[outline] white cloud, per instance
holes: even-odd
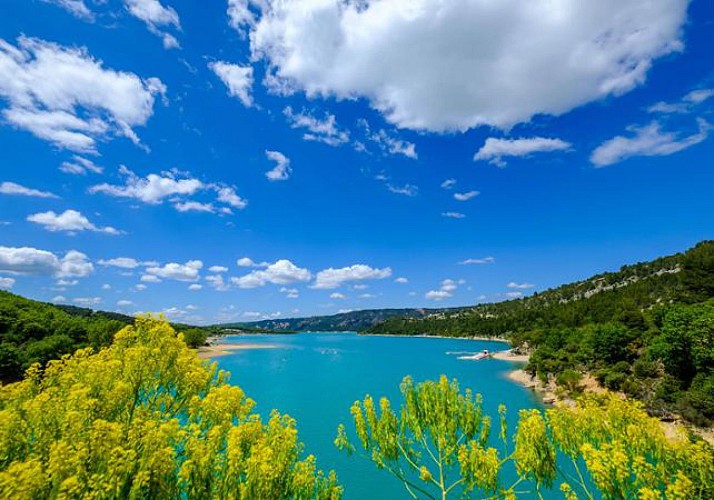
[[[221,266],[215,265],[217,266],[212,266],[208,268],[208,271],[214,273],[224,273],[228,271],[228,268],[223,266]]]
[[[121,300],[117,301],[117,306],[120,307],[125,307],[132,306],[134,303],[130,300]]]
[[[134,269],[144,264],[135,259],[126,257],[117,257],[119,258],[107,259],[109,260],[100,259],[98,262],[99,265],[107,267],[116,267],[124,269]]]
[[[62,163],[59,168],[62,172],[77,175],[85,175],[89,172],[100,174],[103,173],[104,168],[95,164],[95,163],[88,159],[76,155],[70,160]]]
[[[321,271],[317,274],[315,282],[312,287],[318,289],[330,289],[337,288],[346,282],[373,279],[383,279],[392,276],[392,270],[388,267],[380,269],[371,267],[363,264],[356,264],[351,266],[336,269],[334,268],[329,268]]]
[[[349,142],[349,133],[339,128],[335,116],[329,113],[325,113],[325,117],[321,119],[305,111],[298,113],[293,112],[292,108],[289,106],[282,110],[292,128],[302,128],[307,130],[302,137],[305,140],[321,142],[329,145],[335,147]]]
[[[447,218],[462,219],[466,217],[466,215],[459,212],[450,211],[446,212],[442,212],[442,216]]]
[[[76,277],[85,277],[93,273],[94,267],[85,254],[74,250],[69,251],[61,259],[51,252],[30,247],[8,247],[0,246],[0,272],[13,274],[51,276],[59,278]]]
[[[369,293],[362,293],[364,294],[360,294],[359,297],[361,299],[367,299],[376,298],[377,296],[373,294]]]
[[[102,290],[111,290],[111,288],[112,288],[110,284],[103,284],[101,287]]]
[[[203,287],[202,285],[198,284],[192,284],[188,286],[188,290],[193,291],[198,291],[202,289]]]
[[[495,263],[495,258],[491,256],[488,256],[483,258],[470,258],[463,261],[459,262],[459,264],[464,265],[476,265],[491,264]]]
[[[209,68],[218,76],[228,89],[228,94],[239,99],[245,107],[250,107],[254,104],[251,94],[251,89],[253,82],[253,68],[250,66],[244,66],[219,61],[209,63]]]
[[[94,269],[93,264],[88,259],[86,255],[80,252],[73,250],[67,252],[63,258],[59,260],[59,267],[55,274],[58,277],[86,277],[93,273]]]
[[[0,277],[0,289],[11,289],[14,285],[16,281],[14,278],[6,277]]]
[[[203,266],[202,260],[191,260],[183,264],[175,263],[168,263],[163,266],[150,267],[146,268],[146,273],[160,278],[181,281],[195,281],[199,279],[199,272]]]
[[[236,263],[239,267],[257,267],[261,268],[268,267],[269,263],[265,262],[257,263],[248,257],[242,257],[237,260]]]
[[[134,286],[134,289],[137,291],[142,291],[147,289],[147,286],[143,284],[138,284]]]
[[[224,281],[223,276],[219,275],[210,275],[205,277],[205,280],[209,283],[211,287],[218,291],[226,291],[230,289],[230,285]]]
[[[382,149],[388,153],[394,155],[402,155],[408,158],[414,159],[418,159],[418,155],[416,151],[416,147],[414,143],[402,140],[391,135],[385,129],[380,129],[379,131],[372,134],[368,137]]]
[[[60,197],[50,192],[30,188],[8,181],[0,183],[0,194],[13,195],[18,195],[31,197],[48,198],[58,198]]]
[[[341,300],[347,299],[345,295],[341,293],[336,292],[331,294],[328,296],[332,299]]]
[[[71,301],[79,306],[86,307],[90,307],[98,305],[102,303],[102,299],[99,297],[83,297],[79,298],[76,298]]]
[[[90,9],[86,5],[83,0],[42,0],[43,2],[53,4],[65,10],[80,19],[88,21],[94,21],[94,15]]]
[[[62,231],[72,233],[84,231],[102,232],[107,234],[114,235],[122,234],[122,232],[110,226],[103,227],[99,227],[89,221],[87,217],[75,210],[69,209],[60,214],[50,211],[33,214],[27,217],[28,221],[42,225],[47,231],[58,232]]]
[[[525,157],[534,153],[545,152],[561,151],[570,149],[572,145],[560,139],[539,137],[511,139],[502,139],[490,137],[486,139],[485,143],[474,155],[474,161],[487,161],[500,167],[504,167],[506,163],[503,158],[506,157]]]
[[[261,14],[254,23],[248,18],[237,22],[241,29],[252,24],[250,39],[254,59],[263,58],[269,62],[269,86],[284,93],[303,89],[308,97],[367,98],[373,107],[383,113],[387,120],[400,127],[436,131],[463,130],[483,124],[506,129],[540,114],[559,115],[588,102],[626,92],[643,83],[655,59],[683,49],[681,37],[689,0],[622,0],[535,2],[528,0],[462,0],[447,2],[440,0],[382,0],[346,2],[339,0],[303,0],[299,1],[263,0],[251,2]]]
[[[209,203],[205,203],[194,201],[186,201],[184,202],[177,202],[173,204],[174,208],[179,212],[183,213],[188,212],[197,212],[212,213],[216,213],[217,209],[213,204]]]
[[[56,283],[57,286],[75,286],[80,283],[77,279],[73,280],[59,279]]]
[[[699,132],[680,139],[680,134],[662,131],[660,123],[655,121],[644,127],[630,127],[629,131],[633,133],[631,137],[617,136],[604,142],[593,151],[589,160],[597,167],[608,166],[636,156],[667,156],[678,152],[700,143],[707,139],[711,126],[704,119],[698,119]]]
[[[447,179],[440,184],[441,188],[446,189],[450,189],[457,183],[456,179],[450,178],[451,179]]]
[[[57,295],[51,299],[51,302],[57,304],[62,304],[67,302],[67,298],[61,295]]]
[[[211,213],[228,214],[233,213],[229,207],[241,209],[247,207],[247,201],[238,196],[233,187],[212,183],[205,183],[192,177],[188,173],[175,170],[162,172],[158,174],[149,174],[145,177],[140,177],[126,167],[122,166],[119,171],[125,178],[125,182],[122,186],[105,183],[93,186],[88,191],[93,194],[100,193],[115,197],[135,199],[145,203],[155,205],[160,204],[168,198],[178,212],[187,212],[194,211]],[[216,193],[216,201],[229,206],[227,207],[216,206],[212,203],[193,200],[183,198],[207,191]]]
[[[244,209],[247,205],[247,201],[242,198],[236,193],[234,188],[230,187],[222,186],[214,186],[217,192],[217,201],[224,203],[234,208],[239,209]]]
[[[249,8],[249,0],[228,0],[228,6],[227,13],[229,17],[229,24],[235,29],[241,31],[243,27],[252,25],[254,21],[254,17]]]
[[[277,151],[266,150],[265,153],[268,159],[275,162],[276,164],[274,168],[266,172],[266,177],[271,181],[280,181],[289,179],[292,170],[290,166],[290,160],[283,154]]]
[[[425,299],[439,301],[453,296],[453,292],[457,290],[459,285],[466,283],[462,280],[456,281],[452,279],[446,279],[441,282],[440,289],[428,291],[425,295]]]
[[[178,48],[179,44],[174,36],[162,30],[161,28],[173,28],[180,30],[181,26],[178,14],[173,8],[164,6],[157,0],[124,0],[125,7],[131,15],[137,18],[145,23],[151,33],[161,37],[165,48]]]
[[[647,112],[654,113],[661,113],[665,114],[676,113],[684,114],[692,112],[696,106],[714,97],[714,89],[706,88],[691,91],[684,96],[680,101],[675,103],[659,102],[649,107]]]
[[[140,281],[144,283],[161,283],[162,281],[158,276],[151,274],[146,274],[141,276]]]
[[[460,193],[454,193],[453,197],[458,201],[467,201],[479,195],[481,193],[478,191],[473,190],[468,192]]]
[[[174,172],[163,172],[162,175],[150,174],[143,178],[139,177],[124,166],[120,171],[126,178],[125,185],[111,185],[106,183],[90,187],[89,193],[103,193],[111,196],[136,199],[148,204],[160,204],[165,198],[177,195],[192,195],[205,187],[201,181],[188,177],[178,177]]]
[[[299,297],[299,293],[298,289],[294,288],[290,288],[282,287],[280,290],[281,293],[284,293],[286,298],[291,299],[298,299]]]
[[[530,283],[521,283],[511,282],[506,285],[508,288],[517,289],[529,289],[534,287],[536,285],[534,285]]]
[[[399,277],[394,280],[397,283],[404,284],[409,282],[409,280],[407,278],[403,277]]]
[[[518,291],[513,291],[515,292],[508,292],[504,295],[507,297],[511,299],[514,299],[523,297],[523,293]]]
[[[45,41],[21,36],[16,47],[0,39],[0,96],[6,100],[8,105],[3,111],[4,119],[13,126],[30,131],[34,135],[59,147],[81,152],[96,152],[96,140],[122,135],[138,143],[133,127],[145,125],[152,115],[156,94],[163,95],[167,88],[156,78],[143,79],[132,73],[105,69],[101,62],[91,57],[86,49],[65,47]]]
[[[452,294],[449,292],[441,290],[433,290],[429,291],[425,294],[425,298],[429,300],[433,300],[437,301],[452,297]]]
[[[419,191],[418,186],[410,184],[405,184],[401,186],[396,185],[389,183],[384,184],[390,192],[397,194],[405,195],[406,196],[413,197],[417,195]]]
[[[311,274],[309,270],[298,267],[290,261],[285,259],[282,259],[268,265],[265,269],[254,271],[244,276],[235,278],[231,278],[231,281],[240,288],[251,288],[262,287],[269,283],[280,285],[286,285],[297,282],[303,281],[307,281],[311,278]]]

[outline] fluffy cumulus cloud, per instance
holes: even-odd
[[[341,99],[364,97],[392,123],[400,127],[436,131],[463,130],[484,124],[506,129],[540,114],[557,115],[602,97],[622,94],[643,83],[655,59],[682,49],[681,35],[689,0],[622,0],[535,2],[528,0],[451,0],[371,0],[348,2],[340,0],[252,0],[256,16],[245,8],[246,2],[233,2],[233,25],[249,32],[254,59],[264,58],[269,65],[268,85],[281,93],[300,90],[311,96],[335,97]]]
[[[292,171],[290,164],[290,160],[282,152],[266,150],[265,153],[267,158],[275,163],[275,167],[265,173],[267,179],[271,181],[281,181],[289,179]]]
[[[248,257],[243,257],[236,260],[236,264],[240,267],[252,267],[263,268],[271,265],[267,262],[257,263]]]
[[[167,199],[171,201],[175,209],[180,212],[188,212],[192,211],[227,214],[232,213],[231,208],[244,209],[248,203],[238,195],[233,187],[210,183],[205,183],[191,176],[187,173],[173,170],[162,172],[158,174],[151,173],[144,177],[140,177],[126,167],[122,166],[119,171],[125,178],[124,184],[114,184],[104,183],[90,187],[89,192],[93,194],[99,193],[115,197],[134,199],[152,205],[160,204]],[[210,203],[189,199],[187,197],[206,192],[213,193],[217,202],[227,205],[219,208]]]
[[[16,195],[43,198],[59,198],[59,196],[47,191],[43,191],[23,186],[13,182],[6,182],[8,181],[0,183],[0,194],[11,195]]]
[[[162,4],[157,0],[124,0],[125,7],[130,14],[145,23],[149,31],[162,38],[165,49],[177,48],[180,46],[178,40],[170,33],[166,30],[172,28],[179,31],[181,28],[179,16],[173,8]]]
[[[466,217],[466,215],[460,212],[448,211],[446,212],[442,212],[442,217],[449,218],[458,219],[462,219]]]
[[[8,247],[0,246],[0,273],[26,275],[49,276],[58,278],[85,277],[93,273],[94,267],[85,254],[74,250],[69,251],[61,258],[51,252],[31,247]]]
[[[167,88],[156,78],[143,79],[134,74],[104,68],[102,62],[93,58],[86,49],[64,47],[47,41],[21,36],[16,46],[0,39],[0,96],[7,103],[2,112],[5,121],[59,147],[81,152],[96,152],[96,140],[123,135],[138,144],[139,139],[133,128],[145,125],[152,115],[156,96],[165,94]]]
[[[530,138],[507,139],[491,138],[487,138],[483,146],[474,154],[474,161],[486,161],[503,168],[506,164],[505,157],[525,157],[535,153],[549,152],[567,150],[571,147],[571,144],[560,139],[555,138],[534,137]]]
[[[310,280],[312,276],[311,271],[297,266],[289,260],[282,259],[268,265],[264,269],[256,270],[244,276],[231,278],[232,283],[241,288],[255,288],[264,286],[268,284],[286,285],[298,282],[302,282]]]
[[[183,264],[177,263],[168,263],[162,266],[154,266],[146,268],[146,275],[162,279],[167,279],[179,281],[197,281],[201,277],[199,273],[203,266],[203,262],[199,260],[192,260]]]
[[[441,283],[441,287],[437,290],[433,290],[429,291],[425,294],[425,298],[429,300],[433,300],[438,301],[446,299],[452,297],[454,292],[457,290],[460,285],[464,284],[463,280],[444,279]]]
[[[85,231],[100,232],[112,235],[118,235],[123,233],[115,228],[110,226],[100,227],[89,221],[89,219],[78,211],[69,209],[60,214],[50,211],[33,214],[27,217],[27,221],[42,225],[47,231],[58,232],[64,232],[75,233]]]
[[[251,89],[253,82],[253,68],[250,66],[242,66],[220,61],[208,63],[209,68],[218,76],[228,89],[228,94],[239,99],[244,106],[249,107],[253,105],[253,100],[251,94]]]
[[[684,137],[677,133],[663,131],[659,121],[654,121],[643,127],[630,127],[631,136],[618,136],[606,141],[595,149],[590,156],[591,162],[597,167],[605,167],[625,160],[632,157],[641,156],[668,156],[698,144],[706,140],[712,128],[710,124],[702,119],[698,119],[698,132]]]
[[[321,142],[329,145],[335,147],[349,142],[349,133],[338,126],[335,116],[326,112],[323,118],[318,117],[306,111],[296,112],[289,106],[284,109],[283,113],[293,129],[304,129],[303,140]]]
[[[450,178],[445,180],[441,183],[440,187],[444,189],[451,189],[455,186],[457,182],[456,179]]]
[[[351,266],[340,268],[329,268],[321,271],[317,274],[313,288],[320,289],[331,289],[338,288],[346,282],[389,278],[392,274],[392,269],[388,267],[384,268],[373,268],[367,265],[361,264],[356,264]]]

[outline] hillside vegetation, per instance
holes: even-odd
[[[44,364],[65,354],[69,354],[80,348],[87,347],[100,348],[110,344],[115,333],[125,326],[133,323],[135,318],[117,313],[96,311],[84,308],[48,304],[35,301],[7,292],[0,291],[0,381],[5,382],[19,380],[25,370],[33,363]],[[192,345],[203,345],[210,330],[182,325],[174,325],[183,331],[188,343]]]
[[[592,373],[605,386],[642,400],[650,413],[667,418],[676,413],[701,426],[714,425],[714,241],[705,241],[684,253],[624,267],[618,272],[600,274],[590,279],[543,292],[524,299],[478,306],[460,311],[434,314],[421,318],[393,318],[368,329],[366,333],[395,334],[429,334],[451,336],[489,336],[508,337],[517,347],[532,353],[526,370],[546,381],[553,380],[573,391],[578,391],[583,373]]]

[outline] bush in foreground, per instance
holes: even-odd
[[[437,382],[428,381],[417,385],[407,376],[401,386],[403,401],[397,413],[387,399],[383,397],[377,405],[369,395],[351,407],[358,441],[356,445],[351,442],[344,425],[339,426],[335,445],[349,453],[358,453],[400,480],[414,498],[456,498],[465,497],[513,499],[523,493],[539,493],[545,488],[558,485],[568,500],[584,498],[662,500],[714,499],[714,451],[704,442],[691,442],[682,436],[668,437],[657,420],[648,416],[639,403],[625,401],[611,395],[603,397],[589,396],[582,398],[576,408],[558,407],[542,412],[538,410],[521,410],[516,431],[511,435],[506,425],[505,408],[500,408],[499,448],[493,447],[490,439],[491,421],[482,411],[480,396],[460,391],[457,382],[443,377]],[[507,467],[515,468],[515,480],[504,485],[502,471]]]
[[[88,348],[49,363],[43,371],[35,364],[22,382],[0,387],[0,497],[18,499],[62,498],[252,498],[339,499],[342,492],[333,473],[326,475],[317,470],[314,456],[302,459],[303,446],[298,442],[295,420],[274,411],[266,423],[252,411],[254,404],[239,387],[228,385],[226,374],[198,359],[169,325],[151,318],[141,318],[117,334],[112,345],[96,353]]]

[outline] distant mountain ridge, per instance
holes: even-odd
[[[215,326],[230,329],[238,329],[246,327],[252,330],[281,331],[363,331],[394,317],[411,318],[419,318],[455,309],[427,309],[423,308],[413,309],[403,308],[405,309],[381,309],[363,310],[340,313],[334,315],[267,320],[253,322],[220,324]]]

